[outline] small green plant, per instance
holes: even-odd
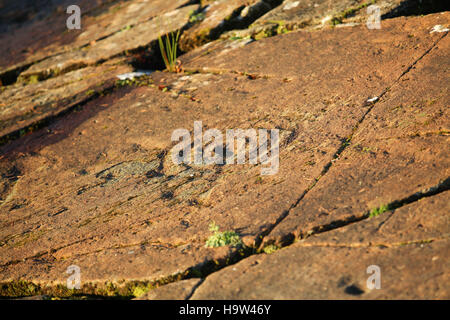
[[[199,13],[194,12],[196,11],[191,11],[189,15],[189,22],[193,24],[203,21],[205,18],[205,14],[201,12]]]
[[[39,76],[37,75],[32,75],[28,80],[28,84],[35,84],[39,82]]]
[[[267,254],[271,254],[280,249],[278,246],[271,244],[272,245],[267,245],[269,246],[264,247],[263,252]]]
[[[134,297],[138,297],[142,296],[147,293],[150,289],[149,287],[143,286],[136,286],[133,290],[132,296],[133,295]]]
[[[96,93],[95,90],[91,89],[86,92],[86,96],[92,96]]]
[[[178,42],[180,34],[180,30],[178,30],[176,34],[174,32],[170,32],[165,38],[165,45],[161,35],[158,37],[159,45],[161,52],[162,57],[164,61],[165,65],[169,72],[177,72],[177,50]]]
[[[375,217],[381,214],[390,210],[391,210],[389,206],[390,205],[381,205],[380,207],[372,209],[369,214],[369,217]]]
[[[207,239],[205,247],[217,247],[228,246],[237,247],[242,246],[242,241],[238,234],[233,231],[228,231],[220,232],[218,227],[213,221],[209,226],[209,230],[215,233]]]
[[[132,27],[132,25],[128,25],[124,27],[120,30],[122,31],[126,31],[131,29]]]

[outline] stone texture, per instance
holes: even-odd
[[[381,30],[370,30],[363,26],[325,30],[318,32],[312,32],[300,31],[251,42],[245,39],[224,41],[205,45],[184,55],[181,59],[186,70],[217,71],[236,71],[279,78],[292,78],[310,82],[316,80],[318,76],[322,74],[322,65],[324,61],[333,66],[333,70],[328,70],[328,76],[340,84],[359,80],[366,81],[368,88],[380,83],[389,74],[381,74],[381,68],[375,64],[382,60],[386,63],[398,63],[395,69],[387,68],[395,73],[406,66],[407,62],[401,62],[397,59],[419,58],[434,43],[442,37],[442,33],[430,33],[434,25],[449,23],[449,15],[447,13],[426,16],[420,19],[402,17],[385,21]],[[342,69],[348,66],[349,60],[367,73],[371,72],[370,77],[362,78],[343,78]],[[398,50],[411,50],[412,55],[404,56]],[[294,50],[289,50],[293,43],[299,44]],[[361,59],[352,56],[353,52],[361,55]]]
[[[237,264],[226,268],[209,276],[194,292],[192,299],[330,299],[449,299],[448,287],[449,277],[448,263],[449,255],[449,240],[423,244],[414,244],[390,248],[306,247],[296,244],[269,255],[259,255],[253,256]],[[371,274],[367,274],[367,268],[372,265],[379,265],[381,273],[381,288],[369,290],[366,283]]]
[[[450,42],[446,36],[429,54],[422,59],[416,68],[412,70],[391,89],[374,108],[367,118],[361,123],[350,144],[333,165],[330,170],[318,183],[312,192],[307,194],[301,203],[289,213],[288,217],[271,232],[266,241],[283,241],[297,237],[303,237],[314,230],[325,227],[331,223],[361,218],[371,210],[411,196],[418,192],[424,192],[442,183],[449,177],[448,148],[448,137],[446,133],[449,124],[448,115],[445,110],[449,100],[446,85],[441,80],[447,77],[445,71],[448,67],[448,59],[444,58]],[[422,90],[419,82],[432,83],[429,91]],[[425,124],[422,117],[417,117],[418,112],[424,112],[430,120]],[[397,113],[397,107],[400,100],[407,106]],[[403,121],[409,125],[398,126]]]
[[[70,1],[66,0],[54,2],[39,0],[37,1],[15,1],[2,4],[0,11],[0,29],[2,32],[0,35],[0,43],[7,44],[0,46],[0,55],[2,58],[0,61],[0,74],[10,67],[15,68],[15,67],[37,61],[57,52],[63,50],[66,45],[70,45],[82,31],[76,30],[68,31],[66,25],[66,19],[70,15],[66,14],[66,9],[69,5],[74,4],[79,5],[85,18],[108,9],[113,1],[109,0],[93,0]]]
[[[446,84],[449,80],[448,72],[450,67],[447,53],[450,49],[450,39],[446,35],[418,64],[413,66],[411,71],[398,82],[393,85],[368,115],[362,127],[354,136],[355,144],[370,140],[386,140],[397,138],[416,136],[447,135],[450,131],[450,118],[448,104],[450,100],[450,94]]]
[[[173,283],[151,290],[145,294],[135,299],[137,300],[184,300],[188,299],[191,295],[194,289],[201,283],[201,279],[197,279],[193,278],[195,279],[183,280]]]
[[[383,213],[378,216],[369,218],[360,222],[310,237],[305,240],[299,241],[305,246],[321,246],[354,247],[377,246],[389,247],[397,245],[426,242],[447,239],[450,237],[450,205],[448,201],[450,192],[447,191],[431,197],[424,198],[395,210]]]
[[[382,20],[400,7],[401,0],[384,0],[372,1],[350,0],[321,0],[317,1],[305,0],[285,0],[282,4],[257,19],[249,28],[241,30],[233,30],[223,35],[222,38],[239,37],[250,37],[258,39],[300,29],[312,30],[324,28],[352,26],[358,24],[365,24],[369,18],[367,11],[367,7],[372,4],[376,4],[379,7]]]
[[[243,29],[256,19],[282,2],[281,0],[216,0],[205,5],[197,15],[193,15],[193,26],[183,34],[180,40],[180,46],[183,51],[189,51],[198,46],[212,40],[216,39],[225,31],[231,29]]]
[[[305,0],[299,1],[289,0],[260,18],[255,23],[255,25],[269,23],[272,21],[281,21],[286,24],[295,24],[301,26],[315,26],[329,24],[333,24],[333,18],[340,19],[334,23],[364,22],[367,21],[367,7],[372,4],[377,5],[380,9],[380,13],[382,16],[396,9],[402,1],[398,0],[365,1],[357,0],[340,0],[336,1],[324,0],[315,1]]]
[[[1,87],[0,124],[0,295],[14,297],[33,294],[64,297],[68,265],[81,267],[82,288],[80,296],[134,295],[143,287],[157,287],[142,298],[151,299],[186,299],[191,297],[224,298],[447,298],[448,214],[448,89],[448,34],[430,30],[449,25],[449,13],[384,19],[381,30],[368,30],[364,25],[294,32],[266,38],[231,38],[210,42],[181,56],[181,73],[155,72],[135,80],[116,82],[119,74],[136,70],[127,63],[152,59],[159,63],[157,35],[183,28],[184,44],[197,45],[202,27],[214,30],[214,38],[231,29],[245,28],[268,11],[275,16],[292,1],[202,1],[198,6],[189,1],[157,1],[97,1],[85,13],[82,32],[59,35],[60,13],[47,6],[41,15],[33,6],[25,13],[31,20],[7,26],[18,38],[2,37],[0,43],[12,42],[0,75],[7,86]],[[194,122],[201,121],[203,130],[214,128],[225,134],[226,129],[278,129],[281,136],[278,174],[263,177],[261,164],[224,165],[174,164],[171,157],[176,143],[170,140],[175,129],[186,128],[192,135]],[[211,221],[222,231],[235,231],[249,248],[205,248]],[[367,265],[381,264],[384,290],[366,291]],[[54,17],[55,30],[31,40],[25,30],[39,29]],[[204,21],[193,23],[197,8],[210,4]],[[13,21],[19,7],[6,7],[0,14]],[[368,220],[370,210],[389,204],[388,211]],[[36,51],[19,54],[21,36]],[[345,14],[345,19],[362,22],[361,10]],[[302,16],[304,1],[293,9],[292,20]],[[244,260],[217,273],[215,267],[234,263],[239,256]],[[290,245],[270,255],[253,253],[274,251],[274,245]],[[317,19],[328,13],[319,2]],[[342,0],[329,9],[341,14]],[[183,279],[209,275],[204,282]]]
[[[1,56],[5,58],[0,61],[0,75],[23,67],[65,52],[76,51],[87,45],[93,45],[98,41],[130,27],[138,25],[162,14],[169,13],[188,2],[184,0],[175,0],[171,1],[157,0],[137,0],[122,2],[108,0],[84,1],[66,1],[53,8],[47,4],[40,4],[41,11],[48,11],[42,18],[36,17],[36,21],[28,21],[0,36],[0,43],[9,44],[1,47]],[[78,4],[82,12],[82,30],[67,30],[66,23],[67,16],[66,9],[70,4]],[[18,11],[24,13],[16,8],[11,8],[10,14],[14,14]]]
[[[295,79],[287,82],[263,78],[252,80],[245,76],[211,75],[209,84],[198,89],[194,94],[195,102],[182,96],[176,99],[153,88],[142,87],[125,94],[121,91],[89,103],[83,111],[69,115],[49,127],[50,133],[39,131],[3,148],[5,173],[18,171],[2,202],[3,216],[2,280],[21,278],[44,282],[52,280],[63,281],[65,268],[72,263],[82,268],[85,281],[98,281],[102,279],[145,279],[154,280],[183,271],[206,260],[223,258],[228,253],[204,248],[204,242],[209,235],[208,223],[214,221],[225,230],[237,230],[250,245],[283,215],[313,183],[341,145],[341,139],[349,135],[368,107],[364,102],[368,96],[380,94],[384,86],[395,81],[405,67],[421,54],[413,47],[404,47],[406,60],[391,60],[383,57],[372,59],[376,70],[388,68],[385,78],[368,87],[371,69],[363,76],[365,67],[345,69],[340,65],[339,80],[324,76],[335,70],[337,62],[342,60],[337,53],[330,54],[327,64],[323,64],[319,75],[313,64],[306,73],[328,81],[321,81],[321,87],[326,90],[328,98],[317,92],[317,81],[306,82]],[[207,127],[221,130],[254,126],[282,129],[280,175],[260,179],[260,166],[201,167],[174,166],[170,158],[171,143],[170,136],[174,129],[185,128],[192,130],[193,122],[200,118]],[[365,61],[366,51],[357,50],[353,53],[357,61]],[[347,88],[335,85],[348,78],[355,78],[354,82],[346,82]],[[341,43],[340,37],[328,40]],[[351,97],[344,92],[359,92]],[[182,81],[201,76],[193,75]],[[348,117],[339,117],[344,111]]]
[[[126,87],[115,94],[92,101],[82,110],[65,117],[48,128],[26,137],[26,143],[18,145],[11,143],[2,150],[12,150],[4,160],[5,176],[10,172],[15,175],[12,179],[6,178],[7,190],[1,210],[6,219],[3,226],[10,229],[11,233],[4,233],[1,252],[4,271],[2,276],[14,278],[38,279],[65,279],[64,271],[68,263],[78,263],[82,268],[85,281],[108,279],[156,279],[180,272],[207,259],[211,259],[228,253],[204,248],[203,237],[208,237],[207,227],[199,227],[204,230],[203,236],[192,230],[187,237],[178,231],[190,229],[189,219],[184,215],[198,211],[195,207],[184,210],[187,200],[181,205],[173,206],[181,200],[183,188],[193,197],[208,190],[208,185],[216,179],[215,168],[201,168],[197,170],[180,167],[177,176],[163,171],[164,151],[170,144],[171,131],[194,121],[196,115],[186,108],[187,99],[174,102],[168,95],[159,95],[158,89],[140,88],[127,95]],[[16,259],[20,259],[27,269],[17,268]],[[169,196],[170,192],[178,188],[181,195]],[[122,268],[132,260],[132,270]],[[156,117],[164,111],[168,118]],[[173,219],[174,224],[170,227],[166,223]],[[14,255],[16,262],[8,265]],[[123,230],[123,225],[129,225],[130,229]],[[19,171],[11,171],[11,165]],[[26,176],[32,180],[20,180]],[[168,106],[173,110],[163,111]],[[170,170],[168,159],[166,170]],[[153,126],[150,119],[156,120]]]
[[[91,44],[90,46],[60,54],[33,65],[28,69],[20,74],[19,81],[25,81],[31,77],[36,76],[40,78],[45,78],[72,70],[81,66],[93,65],[99,62],[112,58],[129,50],[135,49],[149,45],[151,42],[156,41],[158,37],[182,28],[187,22],[189,17],[188,14],[198,6],[187,6],[167,13],[157,18],[144,22],[133,27],[124,29],[104,39]]]
[[[300,204],[291,210],[286,218],[265,238],[266,242],[281,242],[290,241],[294,238],[304,237],[313,232],[328,228],[334,224],[339,224],[363,218],[371,211],[382,206],[406,199],[419,192],[425,192],[442,184],[449,175],[448,150],[442,147],[448,144],[448,137],[430,137],[424,138],[391,139],[387,142],[370,144],[370,150],[378,150],[373,153],[360,151],[354,148],[350,148],[341,155],[340,160],[335,162],[330,170],[302,200]]]
[[[288,1],[284,1],[280,6],[264,15],[255,22],[255,25],[263,24],[267,23],[281,21],[285,23],[296,23],[300,25],[315,25],[324,23],[331,20],[331,17],[335,16],[349,8],[354,7],[365,1],[346,0],[332,1],[327,0],[311,1],[308,0],[304,1],[296,1],[290,0]]]
[[[0,136],[4,136],[16,131],[18,131],[39,121],[57,114],[73,106],[109,86],[114,85],[117,79],[117,75],[133,71],[129,65],[124,64],[123,60],[114,59],[102,65],[89,67],[73,71],[56,78],[51,78],[44,81],[27,84],[25,83],[17,83],[11,86],[6,87],[0,93],[1,106],[0,117]]]

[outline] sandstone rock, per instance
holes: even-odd
[[[357,143],[375,137],[380,140],[412,136],[447,135],[450,131],[450,117],[448,105],[450,94],[446,87],[446,83],[449,79],[447,71],[449,67],[447,53],[450,49],[450,41],[447,35],[434,46],[430,53],[420,60],[406,76],[392,86],[380,100],[368,115],[361,130],[356,133],[354,138]],[[410,37],[414,39],[415,33],[411,33]]]
[[[243,29],[256,19],[268,11],[280,4],[283,0],[219,0],[211,2],[204,7],[200,12],[192,14],[190,21],[195,25],[184,33],[180,40],[180,46],[183,51],[188,51],[209,41],[216,39],[225,31],[231,29]]]
[[[428,242],[448,239],[450,235],[449,216],[449,204],[447,200],[449,196],[450,192],[446,191],[434,196],[421,199],[418,201],[384,213],[381,213],[377,216],[340,228],[310,237],[305,240],[299,241],[305,246],[325,246],[348,247],[379,246],[388,247],[399,245]]]
[[[192,298],[447,298],[448,206],[445,201],[449,189],[447,68],[448,35],[443,31],[449,23],[449,13],[383,20],[382,30],[370,30],[363,26],[299,31],[259,40],[234,38],[212,42],[181,56],[180,73],[151,72],[138,79],[118,81],[118,74],[139,74],[130,64],[130,52],[137,60],[154,59],[158,35],[183,28],[185,43],[196,43],[199,30],[207,26],[219,34],[234,28],[245,28],[267,10],[272,14],[293,10],[292,20],[304,13],[291,1],[266,1],[201,1],[200,6],[211,5],[205,19],[194,25],[199,6],[189,1],[157,1],[97,2],[86,15],[84,32],[60,37],[60,42],[53,42],[59,29],[29,42],[38,50],[7,58],[0,78],[7,80],[1,90],[0,123],[2,139],[0,149],[0,296],[14,297],[32,295],[71,296],[66,287],[68,266],[80,266],[82,286],[79,295],[135,297],[144,288],[159,287],[143,297],[149,299]],[[274,175],[263,175],[264,164],[176,164],[171,157],[178,141],[171,141],[174,130],[185,129],[192,134],[198,121],[202,132],[214,128],[224,135],[228,129],[277,129],[279,133],[279,163],[273,161]],[[243,246],[205,247],[213,233],[209,227],[213,221],[221,232],[229,231],[241,238]],[[376,264],[382,268],[382,290],[366,290],[367,266]],[[46,20],[39,19],[24,23],[23,28],[39,27]],[[362,9],[344,18],[359,19]],[[320,1],[318,18],[327,12]],[[239,261],[243,261],[217,272],[217,268]],[[330,9],[340,12],[341,0]],[[15,43],[11,55],[21,47]],[[59,17],[57,11],[48,17]],[[273,255],[255,254],[262,251]]]
[[[19,81],[25,81],[33,76],[43,79],[78,68],[80,66],[93,65],[102,61],[109,59],[133,49],[144,47],[157,40],[159,36],[181,29],[187,22],[189,12],[196,8],[196,6],[188,6],[172,11],[154,19],[142,23],[116,33],[87,47],[57,55],[36,64],[20,74]]]
[[[28,68],[31,64],[72,51],[76,51],[123,30],[136,26],[160,15],[172,12],[176,9],[187,3],[186,0],[165,1],[161,0],[131,1],[115,3],[109,0],[90,1],[84,0],[78,2],[82,13],[82,30],[67,30],[66,23],[67,15],[65,11],[70,2],[66,5],[62,4],[53,11],[47,6],[40,6],[50,11],[47,17],[26,24],[7,33],[0,37],[0,43],[8,43],[1,48],[1,54],[4,60],[0,61],[0,77],[17,77],[19,73]],[[161,21],[161,25],[166,24]]]
[[[445,37],[428,55],[421,59],[417,67],[396,83],[396,88],[386,94],[360,126],[350,144],[334,163],[328,173],[320,180],[311,193],[307,194],[300,205],[292,210],[284,221],[273,230],[266,241],[282,241],[296,237],[302,237],[316,229],[327,228],[328,224],[359,219],[375,209],[412,196],[419,192],[425,193],[436,187],[448,188],[449,164],[446,160],[448,156],[448,148],[443,147],[449,143],[446,134],[436,129],[442,122],[444,129],[448,124],[448,116],[446,112],[440,112],[448,102],[448,97],[439,81],[444,75],[448,61],[442,58],[449,42]],[[418,130],[413,127],[412,133],[406,125],[401,129],[389,124],[412,119],[411,124],[416,120],[417,111],[422,109],[431,114],[436,113],[435,119],[428,123],[435,131],[428,131],[426,125]],[[422,82],[425,78],[436,79],[435,87],[428,92],[437,100],[432,105],[418,101],[427,101],[427,95],[420,91],[420,84],[414,84],[419,76]],[[395,110],[398,101],[388,99],[396,96],[408,105],[408,101],[415,101],[419,105],[406,108],[400,116]],[[411,85],[410,94],[405,96],[403,89]],[[377,131],[371,129],[374,125],[374,120],[377,124]]]
[[[65,50],[65,46],[70,44],[81,32],[77,30],[68,31],[66,25],[66,20],[69,16],[66,12],[67,7],[73,3],[67,0],[54,3],[46,1],[14,1],[4,5],[0,10],[0,30],[4,30],[0,36],[0,41],[3,45],[0,48],[0,54],[3,58],[0,61],[0,74],[4,73],[4,69],[10,67],[14,68],[37,61],[62,50]],[[112,0],[100,0],[96,1],[86,0],[76,1],[82,11],[83,19],[106,9],[111,4]]]
[[[201,279],[197,279],[193,278],[195,279],[183,280],[160,287],[152,290],[142,296],[135,299],[137,300],[185,300],[189,298],[195,288],[201,283]]]
[[[2,102],[0,112],[0,136],[4,136],[23,129],[42,120],[60,113],[94,95],[100,93],[105,89],[114,85],[116,81],[116,75],[131,71],[131,67],[125,64],[121,60],[115,59],[103,65],[84,68],[67,73],[59,77],[49,79],[41,82],[37,81],[34,83],[17,83],[2,90],[0,94],[0,99]]]
[[[439,33],[429,33],[435,24],[445,24],[449,22],[449,13],[424,16],[422,19],[403,17],[384,21],[382,30],[371,30],[364,26],[326,30],[315,32],[300,31],[252,42],[244,39],[213,42],[190,52],[180,57],[186,70],[217,71],[232,71],[245,72],[249,74],[264,75],[283,79],[288,78],[301,79],[305,81],[312,81],[321,71],[323,59],[327,59],[327,63],[334,64],[334,69],[329,71],[328,75],[337,81],[343,79],[338,83],[356,81],[356,78],[341,79],[341,73],[343,66],[348,66],[346,59],[350,59],[353,63],[359,63],[372,72],[370,79],[366,78],[369,87],[383,80],[382,70],[373,63],[380,60],[392,62],[398,58],[403,57],[398,50],[408,49],[415,53],[413,58],[417,59],[428,49],[443,36]],[[364,60],[359,60],[350,55],[354,53],[364,55]],[[297,45],[296,50],[291,49],[293,43]],[[407,64],[402,63],[398,66]]]
[[[249,28],[242,30],[234,30],[223,35],[223,38],[236,37],[250,37],[258,39],[284,33],[295,30],[302,29],[316,29],[334,27],[351,26],[357,24],[365,24],[369,20],[368,7],[373,3],[370,1],[348,0],[341,0],[337,1],[325,0],[316,1],[306,0],[299,1],[293,0],[286,0],[282,4],[256,20]],[[379,9],[379,14],[382,19],[397,9],[402,1],[400,0],[384,0],[374,3]]]
[[[269,255],[259,255],[253,256],[235,265],[226,268],[209,276],[194,292],[192,299],[339,299],[417,299],[426,297],[426,299],[449,299],[447,284],[449,280],[448,266],[449,240],[422,244],[415,244],[385,248],[371,247],[367,248],[335,247],[305,247],[296,244]],[[380,268],[381,289],[369,289],[366,282],[372,274],[367,272],[367,267],[375,265]]]

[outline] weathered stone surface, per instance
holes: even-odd
[[[189,298],[197,286],[201,283],[201,279],[195,278],[193,279],[183,280],[173,283],[151,290],[145,294],[135,299],[137,300],[185,300]]]
[[[447,135],[450,131],[450,111],[448,107],[450,100],[450,94],[447,84],[449,80],[449,65],[448,53],[450,49],[450,39],[447,35],[416,65],[412,69],[406,76],[392,86],[389,90],[380,100],[368,115],[362,128],[354,136],[355,143],[361,143],[372,138],[379,140],[385,140],[396,138],[416,136]]]
[[[247,26],[257,18],[278,5],[283,1],[281,0],[218,0],[210,3],[203,7],[201,11],[191,16],[191,22],[195,25],[182,35],[180,42],[180,46],[183,51],[189,51],[198,46],[212,40],[216,39],[225,31],[231,29],[241,29]]]
[[[449,149],[445,147],[450,142],[445,130],[449,123],[447,109],[449,98],[445,83],[439,80],[447,78],[448,61],[445,57],[450,41],[446,36],[431,52],[420,61],[416,67],[398,81],[374,108],[367,118],[361,123],[350,144],[333,165],[330,170],[318,183],[312,192],[308,193],[299,205],[291,211],[285,220],[274,229],[265,241],[283,241],[297,237],[302,237],[316,229],[325,228],[330,224],[357,219],[365,216],[368,212],[381,206],[405,199],[419,192],[424,192],[443,183],[450,176]],[[431,120],[425,124],[417,115],[418,111],[428,113]],[[402,108],[401,113],[395,111],[401,100],[408,107]],[[431,83],[428,93],[419,82]],[[404,120],[410,125],[400,128],[398,124]],[[433,103],[426,102],[433,98]]]
[[[341,53],[329,51],[320,69],[304,64],[301,68],[311,81],[295,78],[289,81],[266,78],[249,79],[245,76],[231,75],[210,75],[210,79],[201,79],[202,86],[190,94],[193,99],[181,96],[174,99],[170,93],[163,94],[157,89],[142,87],[128,93],[119,91],[90,103],[81,111],[67,116],[49,127],[50,133],[40,131],[3,147],[5,177],[14,175],[16,181],[9,180],[2,207],[3,248],[1,254],[2,280],[25,279],[45,283],[65,281],[67,265],[76,264],[81,267],[85,281],[146,279],[155,280],[178,273],[206,261],[227,257],[228,250],[205,249],[203,244],[209,235],[208,224],[213,220],[224,230],[237,230],[247,244],[252,244],[292,207],[317,178],[369,107],[365,102],[368,96],[378,95],[431,46],[436,39],[429,36],[413,46],[405,43],[401,49],[385,47],[384,55],[373,55],[368,43],[363,51],[356,45],[351,53],[356,61],[352,66],[341,62],[350,52]],[[277,128],[281,129],[280,171],[278,175],[260,178],[261,166],[175,166],[171,160],[171,134],[177,127],[191,130],[195,120],[202,120],[205,128]],[[190,82],[203,75],[181,76],[175,81]],[[327,40],[338,44],[344,41],[337,32]],[[374,69],[381,71],[375,84],[371,76]],[[318,54],[308,47],[303,55]],[[372,68],[364,68],[369,56]],[[281,73],[289,76],[290,64],[286,64],[288,70]],[[389,59],[396,51],[397,60]],[[373,43],[383,40],[375,37]],[[343,30],[342,38],[349,35]],[[398,42],[405,37],[400,33]],[[327,77],[335,72],[336,78]]]
[[[255,22],[255,25],[263,24],[272,22],[295,23],[305,26],[308,25],[323,24],[328,21],[330,21],[332,17],[360,3],[362,1],[348,0],[343,0],[333,1],[327,0],[311,1],[307,0],[299,1],[287,0],[289,1],[284,1],[282,5],[264,15]]]
[[[340,160],[336,161],[328,173],[322,177],[313,190],[304,197],[299,205],[291,210],[288,215],[271,233],[264,241],[271,241],[282,242],[307,235],[312,232],[319,231],[334,225],[359,219],[367,215],[370,211],[397,201],[402,201],[419,192],[427,193],[430,189],[440,186],[449,175],[448,148],[442,148],[450,142],[447,137],[435,137],[395,139],[367,145],[370,150],[377,150],[366,152],[351,146],[341,154]]]
[[[395,73],[408,64],[397,59],[417,59],[438,40],[442,37],[442,33],[430,33],[434,25],[449,23],[450,15],[446,13],[425,16],[421,19],[410,17],[385,20],[381,30],[370,30],[363,26],[325,30],[318,32],[310,32],[300,31],[252,42],[244,39],[235,41],[221,41],[203,46],[184,55],[181,59],[186,69],[196,69],[204,71],[237,71],[279,78],[293,78],[308,82],[324,78],[318,78],[322,73],[322,64],[326,60],[328,65],[333,65],[333,69],[329,71],[328,76],[336,80],[336,85],[356,81],[367,81],[367,87],[382,83],[384,77],[388,76],[387,69]],[[344,78],[341,71],[351,62],[356,69],[364,70],[371,75],[365,78]],[[387,73],[383,74],[381,68],[375,64],[381,60],[386,63],[399,63],[395,66],[390,66],[385,69]],[[411,55],[403,56],[399,50],[410,50]],[[361,55],[361,59],[352,56],[354,52]],[[292,50],[292,42],[297,45],[296,50]]]
[[[106,82],[110,86],[114,85],[117,79],[117,75],[132,71],[131,67],[125,64],[120,60],[113,59],[102,65],[89,67],[67,73],[59,77],[29,84],[19,83],[7,87],[0,92],[0,136],[4,136],[13,132],[20,130],[41,120],[57,114],[95,94],[102,91],[106,86]]]
[[[135,49],[146,46],[158,39],[158,37],[182,28],[187,22],[189,17],[188,13],[198,7],[197,6],[187,6],[165,14],[156,19],[144,22],[128,29],[123,30],[114,34],[106,39],[100,40],[87,47],[61,54],[45,60],[32,66],[20,75],[19,81],[23,81],[28,79],[33,76],[44,78],[66,72],[82,66],[92,65],[105,60],[112,58],[129,50]]]
[[[137,1],[127,1],[111,8],[108,12],[96,17],[86,20],[87,26],[79,36],[77,40],[79,44],[88,43],[95,40],[112,35],[116,32],[128,27],[135,26],[148,21],[154,18],[160,19],[163,26],[166,22],[165,19],[178,19],[173,11],[189,3],[187,0],[174,0],[169,2],[160,0],[141,0]],[[198,8],[194,6],[189,8],[192,10]],[[184,17],[179,20],[183,21]],[[164,15],[170,13],[168,16]]]
[[[188,299],[195,290],[194,297],[221,298],[339,297],[386,298],[448,298],[447,280],[449,163],[448,147],[448,37],[444,30],[449,23],[449,13],[383,20],[381,30],[369,30],[364,26],[296,32],[259,40],[233,38],[212,42],[181,57],[180,73],[156,72],[134,81],[117,81],[117,75],[135,70],[124,62],[150,69],[153,63],[160,64],[157,36],[175,30],[184,29],[184,43],[197,45],[199,31],[207,27],[214,32],[213,38],[229,29],[244,28],[267,11],[273,15],[293,10],[286,19],[301,20],[304,1],[295,6],[292,2],[271,1],[200,1],[175,1],[97,1],[84,14],[82,32],[59,35],[59,27],[32,41],[23,33],[33,26],[39,29],[46,20],[39,15],[23,24],[9,53],[3,66],[12,72],[0,72],[0,80],[7,80],[0,94],[0,136],[0,295],[11,297],[33,295],[66,296],[67,266],[74,265],[81,267],[82,296],[138,295],[151,287],[144,299]],[[181,127],[193,134],[194,121],[201,121],[203,132],[214,127],[225,136],[227,129],[279,129],[279,166],[273,162],[276,175],[262,175],[265,164],[174,164],[172,133]],[[248,248],[206,248],[212,221],[223,231],[234,231]],[[385,291],[364,289],[367,265],[380,263]],[[346,9],[338,22],[363,21],[363,7]],[[216,266],[235,263],[237,258],[246,258],[235,266],[238,276],[229,275],[230,267],[215,274]],[[280,280],[272,281],[276,262],[286,265]],[[37,51],[20,53],[20,35]],[[43,13],[59,25],[60,12],[46,8]],[[267,244],[292,245],[269,255],[252,255],[260,249],[270,253],[279,248]],[[317,19],[328,13],[326,2],[319,2]],[[196,9],[211,4],[204,20]],[[328,7],[339,14],[344,0]],[[205,281],[185,278],[201,277],[213,272]],[[307,283],[300,289],[295,280]],[[329,259],[333,265],[331,269],[323,261]],[[306,238],[292,244],[295,237]],[[19,83],[13,83],[20,72]]]
[[[446,191],[434,196],[424,198],[405,206],[353,224],[317,235],[312,236],[299,242],[305,246],[338,246],[346,247],[379,246],[387,247],[398,245],[416,243],[422,243],[450,238],[450,204],[448,200],[450,192]]]
[[[47,17],[28,22],[19,28],[14,29],[0,37],[0,43],[8,44],[1,47],[2,60],[0,60],[0,74],[34,63],[52,56],[79,49],[87,45],[93,45],[97,41],[113,35],[121,30],[143,23],[159,15],[169,13],[187,3],[187,0],[174,0],[170,1],[158,0],[137,0],[117,3],[117,1],[105,0],[93,1],[85,0],[81,1],[68,1],[58,6],[52,12],[47,5],[40,5],[45,10],[50,11]],[[67,30],[66,23],[67,16],[66,9],[71,4],[78,4],[82,13],[82,30]],[[165,24],[165,17],[161,16],[161,25]]]
[[[284,2],[279,6],[261,17],[254,22],[250,28],[240,31],[232,31],[226,36],[245,37],[250,36],[257,39],[275,34],[297,29],[311,27],[317,28],[331,25],[332,21],[337,21],[336,17],[342,14],[346,10],[356,5],[361,1],[350,0],[328,1],[330,0],[312,1],[307,0],[299,1],[288,0]]]
[[[217,37],[221,33],[217,29],[224,25],[226,20],[230,19],[232,14],[244,6],[247,1],[245,0],[233,0],[231,1],[223,0],[214,1],[204,7],[197,13],[192,13],[190,20],[195,25],[181,36],[180,43],[181,49],[184,51],[188,51],[194,48],[200,44],[203,44]],[[255,2],[258,0],[253,0],[251,1]]]
[[[372,4],[376,4],[380,9],[380,14],[383,15],[395,9],[403,1],[399,0],[365,1],[357,0],[321,0],[317,1],[305,0],[300,1],[294,0],[286,0],[280,6],[264,15],[255,22],[255,25],[261,25],[273,22],[282,23],[285,25],[306,26],[320,26],[332,24],[345,23],[358,21],[360,22],[367,21],[367,7]]]
[[[369,20],[368,7],[374,3],[379,9],[379,13],[382,19],[389,17],[395,12],[400,9],[401,0],[386,0],[372,1],[350,0],[321,0],[317,1],[305,0],[298,1],[294,0],[285,0],[282,4],[256,20],[249,28],[241,30],[233,30],[222,35],[224,39],[234,37],[259,39],[300,29],[312,30],[324,28],[353,26],[359,24],[366,24]]]
[[[11,269],[1,275],[9,278],[46,279],[65,279],[64,271],[69,261],[82,266],[84,281],[131,278],[138,279],[155,279],[180,272],[207,259],[228,253],[204,248],[204,242],[200,241],[196,244],[177,230],[186,230],[189,226],[188,218],[181,218],[193,211],[180,210],[180,206],[172,206],[179,201],[177,193],[172,200],[169,192],[183,186],[194,195],[208,190],[208,179],[215,179],[215,168],[195,170],[181,167],[176,177],[163,173],[164,150],[171,144],[170,135],[173,130],[193,122],[196,115],[186,108],[187,98],[174,103],[168,95],[159,95],[158,89],[142,88],[121,99],[123,92],[96,100],[87,105],[81,112],[73,113],[48,128],[50,132],[37,132],[25,138],[26,143],[19,145],[10,144],[4,147],[14,150],[2,164],[6,167],[17,165],[17,173],[22,176],[10,185],[1,212],[8,221],[4,220],[4,226],[12,231],[3,237],[1,255],[4,268]],[[171,228],[164,221],[155,233],[154,226],[161,218],[175,223]],[[22,258],[21,264],[28,265],[29,271],[15,267]],[[206,237],[209,232],[205,226],[203,236],[194,231],[191,235]],[[21,152],[36,155],[21,159]],[[122,268],[129,263],[133,271]],[[158,118],[162,111],[168,118]],[[118,99],[110,108],[105,108],[112,103],[113,99]],[[25,176],[30,177],[29,181],[19,180]],[[173,111],[165,111],[166,106],[170,106]],[[128,225],[131,229],[123,230],[123,225]],[[15,262],[7,266],[12,256]],[[55,266],[48,271],[49,263]],[[152,119],[157,120],[152,126]]]
[[[192,299],[422,299],[449,299],[448,287],[449,277],[449,240],[422,244],[415,244],[385,248],[371,247],[367,248],[305,247],[298,243],[269,255],[259,255],[253,256],[237,264],[226,268],[209,276],[194,292]],[[379,265],[381,273],[381,289],[368,289],[366,283],[371,274],[367,274],[367,268],[372,265]]]
[[[84,18],[93,14],[98,13],[107,8],[113,1],[109,0],[102,0],[94,1],[90,0],[70,1],[66,0],[55,3],[40,0],[36,1],[9,1],[9,3],[4,3],[0,9],[0,30],[4,30],[0,35],[0,55],[2,58],[0,61],[0,74],[10,67],[12,69],[44,58],[59,51],[64,50],[65,46],[70,44],[82,31],[76,30],[67,31],[66,20],[69,16],[66,12],[67,7],[72,4],[80,6]]]

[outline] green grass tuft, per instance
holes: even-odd
[[[176,72],[177,70],[176,59],[177,61],[177,50],[178,42],[180,34],[180,30],[178,30],[177,33],[171,32],[165,37],[165,41],[163,41],[162,36],[158,37],[159,46],[160,48],[162,57],[166,67],[169,72]]]

